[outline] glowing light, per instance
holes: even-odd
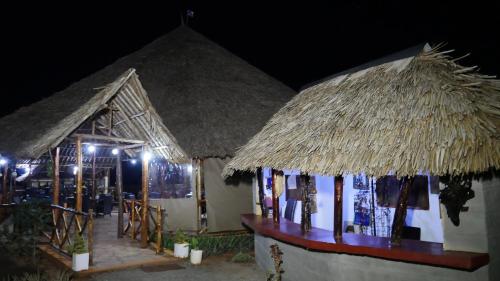
[[[76,175],[78,171],[78,167],[76,166],[74,166],[73,169],[73,175]]]
[[[96,148],[94,145],[89,145],[87,149],[88,151],[88,152],[92,153],[95,152]]]
[[[0,166],[5,165],[7,162],[8,161],[4,158],[0,158]]]
[[[114,155],[118,155],[119,151],[117,148],[113,148],[115,149],[112,149],[112,154]]]
[[[189,164],[188,163],[187,168],[188,173],[191,173],[192,171],[192,166],[193,165]]]
[[[135,165],[137,162],[137,160],[136,159],[132,159],[131,162],[131,164]]]
[[[143,158],[145,161],[149,161],[150,160],[152,156],[150,152],[147,151],[143,153]]]
[[[31,170],[29,169],[31,168],[27,167],[25,168],[24,169],[24,174],[29,174]]]

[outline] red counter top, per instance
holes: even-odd
[[[489,263],[489,255],[486,253],[478,253],[458,251],[447,251],[443,250],[442,244],[429,242],[403,239],[400,247],[390,246],[390,238],[363,235],[348,233],[344,233],[341,241],[335,241],[332,231],[314,228],[309,233],[303,233],[299,224],[291,222],[282,218],[279,224],[274,224],[272,219],[266,218],[252,214],[245,214],[241,216],[242,223],[261,235],[270,237],[283,242],[315,251],[361,255],[398,261],[430,265],[472,271]]]

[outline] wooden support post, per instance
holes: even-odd
[[[265,200],[264,190],[263,181],[262,168],[260,167],[258,168],[257,169],[256,175],[257,179],[258,189],[259,203],[261,211],[262,217],[268,218],[268,209],[266,205]]]
[[[134,241],[136,238],[136,233],[135,222],[136,221],[135,214],[135,200],[132,200],[131,203],[131,237]]]
[[[391,245],[398,246],[401,244],[401,237],[406,217],[408,201],[410,189],[413,182],[413,177],[409,178],[405,177],[401,179],[400,188],[400,193],[398,199],[398,201],[395,212],[391,232]]]
[[[91,193],[93,205],[93,208],[95,208],[97,203],[96,200],[97,191],[96,180],[96,154],[95,149],[92,153],[92,188]]]
[[[9,189],[7,203],[9,203],[9,204],[13,202],[13,197],[15,192],[16,180],[17,176],[16,167],[16,163],[14,160],[12,166],[13,168],[11,172],[10,179],[10,187]]]
[[[277,193],[276,182],[278,175],[279,171],[272,169],[272,195],[273,215],[273,222],[275,223],[279,223],[280,219],[279,210],[279,198]]]
[[[197,158],[195,164],[196,162],[196,194],[197,214],[197,223],[198,231],[202,230],[201,229],[201,211],[202,206],[201,205],[202,197],[201,193],[204,188],[203,164],[203,160],[198,158]]]
[[[301,177],[304,177],[305,185],[305,187],[302,191],[301,197],[302,201],[301,208],[301,230],[305,232],[309,232],[311,228],[311,208],[310,187],[310,176],[306,174],[307,175],[301,175]]]
[[[157,230],[156,237],[156,254],[159,254],[162,250],[162,217],[161,208],[158,204],[158,206],[156,206],[156,232]]]
[[[343,195],[343,178],[342,176],[339,176],[335,177],[335,195],[334,206],[334,237],[335,239],[340,241],[342,238],[343,229],[342,228],[342,211],[343,205],[342,207]]]
[[[4,166],[3,171],[2,188],[2,203],[9,203],[7,202],[8,192],[7,184],[8,178],[8,164],[7,162]]]
[[[53,174],[53,203],[55,205],[59,205],[60,187],[60,181],[59,166],[60,152],[60,148],[56,146],[55,150],[55,154],[53,158],[53,168],[52,166]]]
[[[77,137],[76,143],[77,165],[77,173],[76,188],[75,209],[80,212],[82,211],[82,193],[83,177],[82,148],[82,142],[80,137]]]
[[[119,149],[116,160],[116,190],[118,201],[118,222],[117,237],[122,239],[123,235],[123,229],[124,231],[123,223],[123,198],[122,173],[121,152]]]
[[[149,176],[148,172],[149,160],[143,154],[142,161],[142,211],[141,215],[142,219],[141,232],[141,247],[145,249],[148,245],[148,224],[149,220],[147,215],[148,213],[148,186]],[[144,152],[148,151],[148,147],[146,145]]]
[[[92,265],[93,263],[93,252],[94,254],[93,245],[94,236],[93,238],[94,230],[93,211],[93,209],[89,209],[88,214],[88,225],[87,234],[89,257],[89,264]]]

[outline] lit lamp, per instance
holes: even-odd
[[[92,153],[95,152],[96,148],[95,146],[91,144],[91,146],[90,144],[87,148],[88,152]]]
[[[143,159],[147,161],[148,161],[150,160],[152,156],[150,152],[149,151],[145,151],[143,154]]]
[[[131,159],[131,164],[135,165],[137,162],[137,160],[135,159]]]
[[[74,166],[73,169],[73,175],[76,175],[78,171],[78,167],[76,166]]]
[[[112,154],[114,155],[118,155],[119,151],[117,148],[113,148],[112,150]]]
[[[2,166],[6,164],[7,164],[7,160],[4,158],[0,158],[0,166]]]

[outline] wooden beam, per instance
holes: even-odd
[[[147,215],[148,213],[148,195],[149,167],[149,162],[147,158],[143,154],[142,161],[142,204],[141,215],[142,219],[141,232],[141,247],[145,249],[148,245],[148,231],[149,219]],[[148,151],[148,147],[146,145],[144,152]]]
[[[401,179],[400,188],[400,193],[398,199],[398,201],[395,212],[391,232],[391,245],[397,246],[401,246],[401,238],[404,225],[406,217],[407,211],[408,200],[411,186],[413,182],[414,177],[405,177]]]
[[[142,140],[130,139],[129,139],[117,137],[98,135],[84,134],[74,134],[73,137],[80,137],[81,139],[100,140],[104,141],[117,142],[133,144],[143,144],[146,142]]]
[[[335,178],[335,192],[334,197],[335,195],[334,204],[334,238],[337,240],[341,240],[343,231],[342,226],[342,211],[343,205],[342,207],[343,195],[343,178],[342,176],[338,176],[336,177]]]
[[[275,223],[279,223],[280,219],[279,210],[279,198],[277,194],[276,186],[276,182],[278,175],[279,171],[272,169],[272,195],[273,215],[273,222]]]
[[[122,177],[121,156],[121,151],[118,152],[116,159],[116,185],[118,200],[118,222],[117,237],[122,239],[123,235],[123,229],[124,231],[123,222],[123,196]],[[133,227],[131,231],[134,231]]]
[[[77,137],[76,143],[77,163],[77,169],[76,190],[76,199],[75,209],[80,212],[82,211],[82,192],[83,178],[82,147],[82,141],[81,137]]]
[[[110,136],[111,136],[112,131],[113,127],[113,118],[114,112],[113,112],[114,110],[112,106],[109,107],[110,116],[109,121],[109,125],[107,135]]]
[[[53,168],[53,201],[52,205],[59,205],[60,185],[60,173],[59,169],[60,169],[59,163],[60,157],[60,148],[56,147],[54,152],[53,163],[52,170]]]
[[[97,210],[95,203],[96,204],[97,204],[96,199],[97,192],[96,179],[96,154],[95,149],[92,153],[92,188],[91,192],[92,200],[92,208]]]
[[[202,199],[203,199],[201,195],[202,194],[202,190],[204,190],[204,185],[203,164],[203,160],[198,158],[195,163],[196,163],[196,195],[197,217],[197,227],[199,232],[202,228],[201,223],[201,216],[202,202],[203,204]]]

